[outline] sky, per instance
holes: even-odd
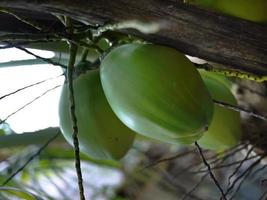
[[[49,78],[55,78],[40,84],[29,88],[4,98],[0,100],[0,119],[2,120],[14,112],[41,95],[48,90],[53,88],[58,85],[62,85],[64,81],[64,76],[56,77],[63,73],[60,67],[48,64],[43,64],[28,66],[29,65],[6,67],[1,67],[1,63],[16,60],[34,59],[34,57],[20,50],[13,48],[0,50],[0,97],[24,87]],[[59,125],[58,112],[58,103],[60,95],[61,87],[59,87],[46,93],[46,94],[8,118],[6,122],[10,125],[13,130],[18,133],[25,132],[29,132],[50,127],[55,127]],[[50,58],[54,56],[53,52],[29,49],[32,52],[38,55],[46,58]]]

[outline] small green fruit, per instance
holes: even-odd
[[[106,99],[100,82],[99,69],[90,70],[76,78],[73,83],[74,89],[74,95],[76,108],[75,111],[78,123],[78,137],[79,139],[81,152],[85,153],[91,157],[98,159],[119,159],[123,157],[131,147],[135,137],[135,133],[125,126],[116,116],[111,109]],[[60,127],[64,136],[70,144],[73,144],[72,139],[72,121],[70,116],[69,93],[68,86],[66,83],[62,89],[59,106]]]
[[[107,99],[113,110],[120,120],[130,128],[138,133],[148,137],[171,143],[182,143],[189,144],[200,138],[210,123],[213,111],[213,103],[209,94],[198,72],[189,60],[182,54],[173,49],[167,47],[149,44],[127,44],[114,49],[101,61],[100,72],[101,82]]]
[[[198,142],[203,148],[221,151],[231,147],[235,145],[239,142],[241,137],[240,116],[238,112],[216,105],[215,106],[214,113],[212,121],[208,131],[204,133],[202,138]],[[222,76],[200,70],[200,73],[213,99],[234,105],[238,105],[235,98],[229,89],[230,83]]]

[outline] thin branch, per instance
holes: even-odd
[[[22,166],[7,178],[2,184],[3,187],[5,185],[11,180],[18,174],[32,161],[38,156],[39,156],[42,151],[54,140],[59,136],[60,132],[58,132],[58,133],[48,140],[44,145],[40,147],[38,151],[29,158]]]
[[[252,177],[256,175],[258,173],[264,170],[265,170],[265,169],[267,166],[267,164],[264,165],[256,170],[251,174]],[[264,180],[262,180],[261,182],[263,185],[264,181]],[[265,180],[266,180],[266,179],[265,178]]]
[[[1,12],[6,13],[13,16],[20,21],[31,26],[39,31],[42,31],[42,27],[38,26],[40,25],[38,24],[34,21],[33,20],[21,15],[20,13],[19,15],[9,9],[5,8],[6,9],[1,8],[0,11]]]
[[[197,144],[199,143],[195,142],[195,146],[196,146],[198,150],[203,162],[207,168],[209,172],[209,174],[211,178],[212,179],[219,190],[222,196],[222,198],[223,200],[227,200],[226,196],[222,188],[217,180],[214,175],[209,164],[206,160],[203,153],[201,147]]]
[[[25,37],[29,40],[35,40],[36,38],[41,36],[47,40],[64,38],[65,39],[77,45],[88,48],[92,48],[96,50],[99,54],[103,53],[103,50],[96,45],[92,43],[93,44],[89,44],[81,40],[77,41],[75,39],[82,37],[81,38],[85,37],[88,33],[88,31],[84,31],[84,33],[80,34],[75,34],[68,29],[72,29],[68,27],[66,27],[66,33],[65,32],[63,34],[61,33],[45,34],[30,34],[32,35],[24,34],[8,34],[0,36],[0,40],[5,41],[10,40],[14,41],[15,40],[21,39],[25,39]],[[0,9],[0,11],[2,11],[12,15],[24,23],[30,25],[38,30],[48,32],[52,32],[46,26],[38,24],[38,23],[22,16],[18,15],[11,11],[7,9]],[[66,35],[66,34],[67,33],[71,34],[70,35]]]
[[[173,187],[174,187],[175,191],[179,190],[182,194],[186,194],[186,190],[184,186],[181,184],[174,182],[172,178],[167,172],[160,169],[156,167],[153,169],[155,170],[163,176],[167,182],[167,183]],[[187,195],[192,199],[201,200],[202,200],[201,198],[192,194]]]
[[[99,47],[96,45],[92,43],[88,43],[81,40],[77,40],[70,36],[66,36],[55,33],[54,33],[56,36],[58,41],[61,38],[63,38],[76,45],[90,49],[94,49],[98,54],[102,54],[103,52],[103,50]],[[5,43],[6,43],[9,48],[12,47],[14,47],[27,53],[33,56],[38,59],[42,60],[47,63],[58,66],[62,66],[61,67],[66,69],[68,67],[58,62],[53,61],[52,59],[44,58],[33,53],[25,48],[21,47],[21,46],[10,42],[6,40],[2,41]],[[37,41],[32,40],[35,42]],[[13,38],[9,39],[12,40],[12,39]],[[1,35],[0,38],[1,40]]]
[[[33,53],[25,48],[18,46],[15,45],[9,42],[4,42],[6,43],[13,46],[14,47],[22,51],[23,51],[28,54],[33,56],[38,59],[42,60],[47,63],[57,66],[59,66],[66,69],[68,67],[60,63],[56,62],[53,61],[53,60],[46,58],[44,58]]]
[[[209,174],[210,173],[207,173],[203,175],[197,184],[194,184],[196,185],[183,196],[182,200],[186,200],[186,198],[190,196],[192,193],[193,195],[193,193],[202,183]]]
[[[0,149],[5,148],[9,148],[22,146],[26,146],[40,144],[47,140],[53,136],[59,131],[59,128],[50,128],[52,127],[48,128],[32,132],[26,132],[19,134],[18,134],[14,132],[10,134],[6,135],[1,135],[0,138]]]
[[[14,42],[15,41],[26,41],[30,42],[42,40],[47,41],[55,41],[60,39],[54,35],[56,34],[52,33],[26,33],[28,34],[20,33],[9,33],[7,34],[1,34],[0,37],[0,42],[10,41]]]
[[[193,188],[192,186],[192,189],[185,194],[182,200],[184,200],[197,189],[209,174],[208,170],[201,178],[198,183],[197,182]],[[236,148],[238,149],[232,149],[235,151],[231,152],[225,156],[224,155],[223,159],[215,159],[215,160],[210,162],[210,164],[216,163],[213,161],[219,161],[217,160],[221,161],[220,163],[216,164],[216,166],[215,167],[222,163],[223,162],[230,156],[234,155],[235,153],[240,151],[240,149]],[[242,147],[241,151],[243,149]]]
[[[58,85],[46,91],[32,100],[21,107],[7,116],[5,119],[1,120],[0,119],[0,124],[4,123],[5,121],[15,114],[22,110],[26,107],[34,102],[45,95],[49,92],[61,86],[62,85]]]
[[[255,146],[251,146],[251,147],[248,151],[245,157],[244,158],[239,164],[228,178],[228,182],[227,184],[228,188],[230,186],[232,177],[234,177],[238,171],[242,166],[244,162],[248,159],[253,150],[254,150]]]
[[[239,145],[233,148],[228,150],[228,152],[223,152],[215,155],[217,159],[211,160],[211,158],[209,158],[209,160],[208,158],[210,166],[212,164],[218,163],[215,165],[218,166],[224,162],[229,158],[233,156],[237,153],[244,149],[245,149],[248,144],[242,144],[240,147]],[[203,170],[203,168],[202,168],[201,168],[196,171],[198,172]],[[224,154],[222,158],[221,155],[221,154]],[[211,169],[215,169],[215,167],[214,167]]]
[[[199,165],[203,164],[203,162],[201,161],[199,162],[195,162],[193,163],[183,170],[182,170],[178,173],[173,176],[175,178],[176,178],[180,175]],[[226,151],[236,150],[235,149],[238,148],[237,150],[240,151],[244,148],[246,147],[243,147],[247,145],[242,144],[241,149],[239,146],[241,145],[236,146],[238,147],[234,147],[231,149]],[[216,158],[222,154],[225,153],[224,151],[223,153],[219,153],[206,159],[206,160],[210,160]],[[214,160],[212,160],[210,164],[214,163],[214,161],[218,160],[216,159]],[[226,155],[226,156],[228,155],[232,155],[235,153],[231,154],[233,153],[231,152]],[[201,168],[197,170],[196,173],[200,173],[198,172],[202,169]],[[207,172],[205,171],[207,170],[203,171],[203,172]],[[194,174],[194,171],[193,172]]]
[[[229,194],[230,192],[235,186],[240,179],[256,167],[260,162],[266,155],[267,154],[264,154],[259,157],[261,158],[259,158],[253,163],[242,173],[237,177],[227,189],[225,195]]]
[[[256,170],[252,173],[252,170],[251,170],[244,176],[243,177],[243,178],[238,185],[236,189],[232,195],[229,200],[233,200],[241,188],[242,186],[245,182],[249,176],[254,177],[252,176],[259,172],[263,170],[267,165],[264,166]]]
[[[229,167],[239,164],[242,162],[246,162],[255,158],[259,157],[261,155],[256,155],[252,156],[249,158],[245,160],[241,159],[241,160],[234,161],[234,162],[222,165],[217,165],[211,168],[213,170],[215,170]],[[193,174],[205,173],[208,171],[206,170],[198,170],[200,171],[196,171],[190,172]]]
[[[246,180],[249,176],[253,177],[256,174],[263,170],[264,170],[267,165],[264,166],[259,168],[252,173],[252,170],[254,167],[250,170],[242,177],[239,179],[243,178],[242,179],[239,183],[236,189],[230,198],[230,200],[233,200],[237,194],[239,190],[240,190],[242,186],[245,182]],[[252,146],[252,147],[248,152],[246,156],[247,157],[254,148],[253,147],[255,146]]]
[[[60,77],[65,74],[60,74],[62,75],[59,75],[55,77],[53,77],[40,81],[33,84],[31,84],[21,88],[9,93],[4,95],[0,97],[0,101],[1,100],[7,97],[17,93],[21,91],[37,85],[47,82],[47,81],[55,79]]]
[[[237,106],[229,104],[225,102],[223,102],[213,99],[213,101],[215,104],[225,108],[233,110],[239,112],[243,112],[251,116],[258,118],[262,120],[267,121],[267,116],[262,115],[253,111],[251,111],[241,107],[242,106]]]
[[[167,162],[173,160],[178,159],[182,157],[186,156],[192,153],[194,153],[194,150],[189,150],[191,151],[182,152],[184,153],[179,153],[176,155],[170,157],[164,158],[162,158],[153,162],[150,163],[143,168],[144,169],[157,165],[163,162]]]
[[[240,147],[239,147],[240,145],[237,146],[232,148],[228,150],[225,151],[227,152],[221,152],[212,156],[208,158],[206,158],[207,162],[208,160],[210,165],[215,163],[219,161],[223,162],[229,157],[240,151],[244,148],[245,145],[243,145]],[[202,166],[197,169],[198,170],[192,171],[190,172],[189,170],[202,164],[203,164],[202,160],[197,163],[194,163],[188,166],[185,171],[189,171],[190,173],[194,173],[207,172],[207,169],[206,171],[205,166],[203,168]],[[176,179],[179,174],[176,174],[175,177]],[[225,154],[225,156],[221,157],[222,154]],[[181,174],[185,172],[183,170],[183,172]],[[202,151],[203,153],[203,150]]]
[[[70,112],[71,112],[72,127],[73,131],[72,136],[75,154],[75,165],[78,181],[80,200],[85,200],[83,182],[81,167],[80,160],[80,153],[78,135],[78,131],[77,118],[75,114],[75,100],[74,96],[73,79],[73,73],[76,56],[78,46],[76,45],[71,42],[69,42],[70,48],[69,52],[70,56],[67,70],[67,74],[69,91]],[[72,26],[70,19],[71,18],[66,18],[66,27],[67,27],[71,28]],[[74,30],[70,29],[68,30],[71,32]]]
[[[42,43],[56,41],[60,41],[58,40],[37,40],[33,41],[26,41],[12,42],[13,45],[5,44],[7,45],[0,46],[0,49],[6,49],[13,48],[15,46],[23,46],[32,44],[37,43]]]

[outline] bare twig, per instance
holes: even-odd
[[[227,151],[217,154],[208,158],[205,159],[210,161],[211,160],[210,164],[213,164],[214,162],[217,162],[217,160],[222,160],[220,158],[219,159],[217,157],[224,153],[227,153],[225,156],[230,157],[231,155],[235,154],[236,152],[241,151],[243,148],[245,148],[246,144],[241,144],[237,146],[232,148],[232,149],[226,150]],[[180,175],[201,164],[203,164],[203,162],[201,161],[200,162],[195,162],[188,166],[188,167],[176,174],[173,177],[176,178]],[[196,171],[194,171],[190,173],[199,173],[201,171],[201,172],[206,172],[206,170],[205,171],[201,170],[201,168]],[[215,160],[212,160],[212,159],[216,158]],[[231,151],[234,150],[234,152]],[[239,147],[241,145],[241,147]],[[228,154],[227,152],[229,152]]]
[[[39,156],[42,151],[54,140],[57,138],[60,133],[61,132],[59,132],[50,139],[42,146],[40,147],[38,151],[29,158],[22,166],[7,178],[2,184],[3,187],[5,185],[11,180],[18,174],[32,161],[38,156]]]
[[[251,146],[251,147],[248,151],[245,157],[244,158],[239,164],[228,178],[228,182],[227,184],[228,188],[230,186],[232,177],[234,177],[243,164],[249,157],[253,150],[254,150],[255,146]]]
[[[197,189],[209,174],[208,170],[204,175],[202,175],[201,179],[197,182],[199,183],[196,183],[194,187],[191,188],[193,189],[191,189],[184,195],[182,200],[184,200]],[[216,159],[210,162],[210,164],[216,163],[216,161],[220,161],[215,167],[222,163],[223,162],[230,156],[234,155],[235,153],[240,151],[240,149],[241,148],[237,148],[235,149],[231,149],[235,151],[231,152],[225,156],[221,159]],[[240,146],[242,147],[241,149],[243,149],[243,147],[245,145]]]
[[[254,177],[252,176],[259,172],[263,170],[267,165],[264,166],[256,170],[252,173],[252,170],[251,170],[245,175],[244,175],[242,179],[238,185],[236,189],[229,200],[233,200],[242,186],[245,182],[245,181],[249,176]]]
[[[209,164],[206,160],[203,153],[201,147],[197,144],[199,143],[195,142],[195,146],[196,146],[198,150],[203,162],[207,168],[209,172],[209,174],[211,178],[212,179],[219,190],[222,196],[222,198],[223,200],[227,200],[226,196],[222,188],[217,180],[214,175]]]
[[[18,42],[25,41],[31,42],[43,40],[41,41],[55,41],[60,39],[54,35],[56,34],[52,33],[26,33],[28,34],[20,33],[9,33],[7,34],[1,34],[0,37],[0,42],[6,42],[10,41],[14,42],[14,41]]]
[[[249,171],[252,171],[260,162],[266,155],[267,154],[264,154],[262,155],[254,162],[242,173],[237,177],[227,189],[225,195],[229,194],[230,192],[235,186],[240,179],[248,173],[252,173]]]
[[[245,160],[243,159],[235,161],[234,162],[222,165],[217,165],[211,168],[212,170],[225,168],[233,166],[241,163],[242,162],[246,162],[250,160],[254,159],[260,156],[261,155],[256,155],[252,156],[248,158]],[[190,172],[193,174],[205,173],[208,171],[206,170],[198,170],[200,171],[196,171]]]
[[[264,170],[267,166],[267,164],[264,165],[256,170],[250,175],[253,176],[254,176],[258,173]],[[261,181],[263,185],[264,181],[265,180],[266,182],[266,179],[263,180]]]
[[[32,100],[21,107],[7,116],[5,119],[1,120],[0,119],[0,124],[4,123],[8,118],[9,118],[23,109],[37,100],[45,95],[49,92],[61,86],[62,85],[58,85],[54,87],[50,89],[49,89],[43,93]]]
[[[243,144],[240,146],[241,145],[236,146],[231,149],[230,149],[225,152],[220,153],[215,155],[217,159],[211,160],[211,158],[208,159],[209,161],[210,166],[211,164],[215,164],[216,162],[216,166],[218,166],[224,162],[229,158],[233,156],[237,153],[244,149],[249,144]],[[203,168],[201,168],[195,171],[199,172],[203,171]],[[219,157],[222,155],[219,154],[226,154],[224,155],[223,156],[224,157]],[[214,169],[215,169],[215,167],[211,168]]]
[[[15,46],[23,46],[32,44],[37,43],[42,43],[55,41],[59,41],[60,39],[56,40],[41,40],[29,41],[25,40],[17,42],[12,42],[13,45],[8,44],[1,46],[0,45],[0,49],[4,49],[13,48]]]
[[[182,152],[184,153],[179,153],[176,155],[170,157],[164,158],[162,158],[153,162],[150,163],[143,168],[144,169],[157,165],[163,162],[167,162],[173,160],[178,159],[182,157],[186,156],[192,153],[194,153],[194,150],[189,150],[191,151]]]
[[[192,194],[202,183],[209,174],[210,173],[207,173],[203,175],[197,184],[195,184],[195,186],[183,196],[182,200],[186,200],[186,198]]]
[[[243,112],[251,116],[261,119],[265,121],[267,121],[267,117],[258,113],[257,113],[253,111],[248,110],[239,106],[236,106],[223,102],[213,99],[213,102],[218,105],[222,107],[223,107],[234,110],[235,111],[239,112]]]
[[[39,31],[43,30],[41,29],[43,28],[38,25],[40,24],[38,24],[34,21],[33,20],[21,15],[21,14],[19,15],[9,9],[5,8],[6,9],[1,8],[0,10],[1,12],[6,13],[13,16],[20,21],[31,26],[32,27],[38,30]]]
[[[86,33],[76,33],[70,34],[63,31],[64,32],[60,32],[40,33],[16,33],[0,34],[0,42],[15,42],[13,41],[20,42],[36,42],[41,41],[48,42],[59,41],[65,39],[65,40],[69,40],[76,44],[80,44],[79,45],[91,48],[96,48],[100,50],[98,46],[96,46],[93,44],[89,44],[80,40],[86,37],[87,36]]]
[[[186,194],[186,190],[184,186],[178,183],[174,182],[172,178],[167,172],[160,169],[156,167],[153,169],[155,170],[159,173],[164,177],[165,177],[166,182],[175,189],[176,192],[177,190],[183,194]],[[198,200],[202,200],[201,198],[196,196],[192,194],[187,195],[192,199]]]
[[[89,44],[81,40],[77,41],[74,38],[78,36],[83,36],[83,34],[80,35],[79,34],[75,34],[71,31],[69,31],[73,28],[67,27],[66,28],[66,32],[70,34],[69,35],[55,32],[51,34],[30,34],[32,35],[24,34],[8,34],[0,36],[0,40],[5,41],[10,40],[14,41],[15,40],[21,39],[25,39],[25,37],[29,40],[36,40],[36,37],[40,37],[40,36],[46,39],[47,40],[63,38],[77,45],[88,48],[92,48],[96,50],[100,55],[103,51],[103,50],[93,43]],[[5,12],[12,15],[22,22],[32,26],[33,27],[40,31],[51,32],[47,27],[36,22],[23,16],[17,14],[7,9],[2,9],[0,11]],[[84,35],[86,35],[85,31]]]
[[[50,80],[52,80],[58,78],[63,75],[65,74],[60,74],[62,75],[59,75],[55,77],[53,77],[40,81],[33,84],[28,85],[28,86],[23,87],[14,91],[4,95],[0,97],[0,101],[1,100],[7,97],[17,93],[28,88],[41,84]]]
[[[28,54],[33,56],[38,59],[42,60],[47,63],[57,66],[59,66],[66,69],[67,67],[64,65],[60,63],[56,62],[53,61],[53,60],[46,58],[44,58],[33,53],[25,48],[18,46],[15,45],[9,42],[4,42],[6,43],[13,46],[14,47],[22,51],[23,51]]]

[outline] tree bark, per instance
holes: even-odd
[[[262,24],[258,24],[228,16],[224,16],[206,11],[170,0],[137,0],[133,1],[127,0],[98,0],[96,1],[90,0],[11,0],[0,0],[0,7],[16,8],[44,12],[50,12],[68,15],[75,19],[82,20],[102,25],[109,22],[120,22],[126,20],[138,20],[148,22],[157,22],[160,26],[160,30],[152,34],[147,34],[141,33],[135,30],[122,30],[120,31],[133,34],[155,43],[169,46],[189,55],[198,57],[227,66],[231,69],[236,69],[241,70],[259,75],[267,75],[267,26]]]

